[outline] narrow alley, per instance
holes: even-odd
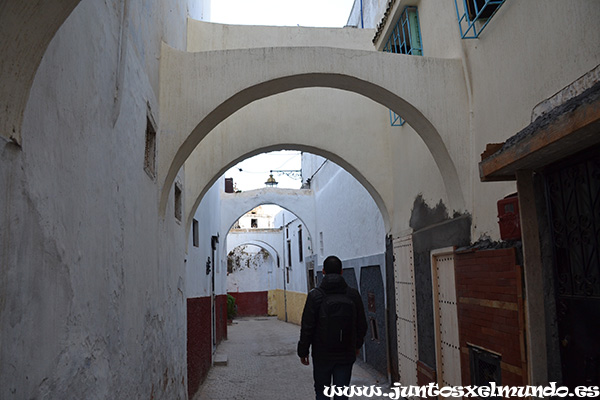
[[[312,366],[307,367],[301,364],[296,353],[296,347],[299,335],[299,326],[281,321],[274,317],[249,317],[234,320],[233,325],[228,326],[228,340],[223,341],[217,348],[216,360],[227,358],[227,365],[216,365],[211,369],[193,400],[215,400],[294,399],[302,400],[314,398],[314,392],[312,374]],[[358,360],[353,369],[352,384],[385,386],[386,379]],[[353,399],[359,400],[363,397],[353,397]]]
[[[313,366],[302,365],[296,353],[304,307],[311,291],[328,281],[325,260],[335,255],[362,325],[366,326],[360,361],[355,364],[352,384],[381,387],[389,400],[399,387],[466,387],[492,388],[564,387],[575,395],[577,387],[600,387],[600,39],[600,0],[280,0],[48,0],[42,1],[0,0],[0,400],[125,400],[314,399]],[[339,321],[351,322],[350,313],[341,313]],[[339,341],[349,340],[342,329]]]

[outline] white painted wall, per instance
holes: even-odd
[[[207,294],[202,266],[208,252],[205,239],[218,232],[215,215],[205,226],[201,250],[190,248],[185,224],[174,219],[172,186],[163,216],[157,206],[163,180],[150,178],[143,170],[144,136],[148,107],[159,126],[159,164],[172,162],[161,147],[188,134],[198,121],[191,118],[179,126],[180,114],[163,115],[172,97],[159,104],[159,61],[172,56],[174,76],[194,78],[198,65],[222,72],[231,53],[244,59],[239,77],[257,74],[244,82],[255,83],[266,68],[249,68],[271,59],[288,72],[303,71],[296,67],[316,60],[304,58],[290,66],[289,57],[300,57],[312,51],[319,60],[340,63],[334,70],[358,73],[353,66],[364,65],[372,79],[423,105],[416,111],[433,114],[457,169],[467,212],[473,216],[473,239],[485,234],[498,239],[495,202],[516,189],[512,183],[479,183],[477,163],[486,143],[504,141],[529,123],[532,108],[600,63],[600,2],[587,0],[534,0],[505,3],[478,40],[459,40],[453,2],[434,0],[396,1],[390,24],[405,5],[418,5],[425,56],[417,61],[398,56],[328,50],[276,51],[273,46],[317,45],[372,50],[373,30],[228,27],[196,23],[186,32],[187,16],[206,18],[205,9],[191,0],[131,2],[82,0],[58,31],[37,69],[24,114],[20,146],[1,138],[0,147],[0,338],[0,370],[0,398],[185,398],[185,297]],[[362,172],[363,182],[373,183],[392,211],[391,234],[406,230],[414,197],[422,192],[429,203],[448,202],[438,170],[422,140],[410,127],[386,128],[386,110],[361,97],[331,89],[302,89],[256,102],[232,115],[198,147],[202,160],[177,174],[185,188],[198,185],[184,200],[184,208],[209,191],[215,178],[231,163],[257,149],[286,144],[335,154]],[[343,199],[344,205],[326,213],[335,193],[350,185],[348,178],[326,166],[331,182],[315,180],[317,234],[324,233],[324,253],[339,253],[343,260],[382,248],[379,222],[366,212],[368,238],[355,239],[356,223],[361,214],[351,208],[371,209],[366,202]],[[183,72],[174,68],[193,57],[160,48],[162,41],[181,52],[227,49],[227,53],[196,55]],[[306,291],[306,271],[300,263],[292,265],[290,290]],[[385,2],[364,1],[375,16],[383,14]],[[401,81],[408,72],[421,77],[435,71],[434,80]],[[217,199],[212,192],[198,212],[215,210]],[[220,93],[207,90],[210,78],[192,93]],[[296,245],[297,223],[292,218],[291,243]],[[263,47],[271,50],[236,52],[230,49]],[[452,94],[439,99],[431,88]],[[223,259],[218,260],[217,273],[223,275]],[[224,279],[220,278],[218,293],[225,293]],[[182,114],[195,116],[197,110],[180,110]],[[172,125],[162,123],[166,117],[175,119]],[[368,17],[370,28],[378,17]],[[13,60],[2,58],[3,67]]]
[[[247,213],[240,217],[236,226],[241,229],[253,229],[251,228],[264,229],[273,228],[273,215],[268,214],[260,205],[251,211]],[[252,223],[255,219],[255,225],[253,228]]]
[[[351,28],[318,28],[230,25],[211,23],[194,20],[188,20],[188,51],[192,52],[233,49],[244,49],[261,47],[320,46],[369,50],[372,49],[372,37],[375,31],[369,30],[358,30]]]
[[[335,255],[342,260],[359,258],[385,253],[385,230],[381,214],[369,193],[347,172],[334,163],[319,156],[303,153],[303,176],[311,177],[311,187],[315,192],[316,225],[315,238],[313,238],[314,252],[318,254],[318,262],[321,266],[323,261],[328,255]]]
[[[260,249],[264,249],[269,256],[263,260],[257,260],[253,257],[247,257],[251,265],[242,266],[242,268],[227,275],[227,286],[229,292],[249,292],[273,290],[278,288],[283,289],[282,283],[281,258],[279,261],[279,268],[277,258],[281,250],[281,230],[277,229],[269,229],[271,230],[251,231],[236,230],[230,232],[227,236],[227,255],[236,248],[243,247],[250,255]]]
[[[313,240],[303,221],[287,210],[284,210],[275,216],[275,226],[282,226],[282,250],[282,261],[281,265],[289,270],[289,284],[286,280],[286,289],[292,291],[303,293],[307,293],[308,289],[307,282],[307,277],[306,258],[311,256],[314,252],[312,244]],[[299,236],[302,235],[302,260],[300,260],[300,247]],[[290,241],[290,252],[288,252],[287,242]]]
[[[158,124],[158,62],[161,40],[183,50],[187,47],[185,30],[188,1],[148,2],[124,2],[84,0],[75,8],[50,43],[37,70],[24,115],[21,148],[0,138],[0,357],[0,399],[48,398],[111,399],[151,398],[160,399],[186,398],[185,236],[183,226],[174,220],[172,191],[164,219],[158,216],[158,183],[144,172],[144,139],[148,106]],[[12,60],[1,58],[3,67]]]
[[[211,0],[188,0],[188,16],[194,20],[209,21],[211,18]]]
[[[470,113],[465,117],[469,122],[468,131],[461,134],[468,138],[467,144],[461,141],[447,141],[447,145],[459,170],[462,185],[467,195],[466,208],[473,218],[472,233],[473,241],[486,234],[497,240],[499,236],[496,214],[496,201],[517,190],[511,182],[481,183],[479,179],[478,163],[487,143],[502,142],[530,124],[532,111],[536,105],[600,64],[600,42],[596,39],[600,33],[596,22],[600,15],[600,3],[591,1],[579,0],[568,2],[557,0],[546,1],[506,2],[492,19],[478,39],[464,40],[460,38],[454,2],[433,0],[399,0],[394,2],[385,27],[374,46],[380,50],[403,9],[409,5],[418,7],[424,57],[461,59],[463,67]],[[405,132],[413,130],[406,125],[397,129],[399,134],[393,144],[395,170],[409,169],[428,175],[427,168],[422,167],[420,159],[429,156],[414,150],[415,142],[405,142]],[[419,193],[409,188],[417,181],[435,179],[434,175],[422,176],[412,173],[396,181],[394,198],[401,199],[404,192],[415,194]],[[363,0],[364,9],[378,9],[379,20],[373,26],[370,18],[366,27],[374,28],[380,22],[388,2]],[[406,212],[394,212],[394,226],[402,227]],[[356,22],[361,0],[356,0],[350,20]],[[412,205],[411,201],[396,201],[395,206],[402,209]],[[424,193],[426,200],[436,204],[435,195]],[[448,115],[448,120],[458,116]],[[412,161],[419,163],[413,167]]]
[[[214,252],[215,264],[215,294],[219,295],[225,293],[226,287],[222,281],[226,273],[226,266],[222,250],[226,244],[225,234],[219,231],[221,224],[221,215],[220,198],[224,185],[224,179],[220,178],[211,188],[203,198],[194,216],[198,222],[199,240],[198,247],[193,246],[193,231],[188,236],[188,248],[186,266],[186,297],[189,298],[210,296],[211,292],[211,275],[206,275],[206,263],[209,257],[213,260],[213,254],[211,246],[211,238],[214,234],[219,236],[219,242]]]

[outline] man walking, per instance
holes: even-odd
[[[325,259],[323,266],[323,280],[319,287],[309,292],[303,312],[300,336],[297,352],[303,365],[309,365],[309,347],[312,347],[313,369],[314,382],[317,400],[328,399],[324,394],[324,387],[333,384],[337,387],[349,385],[351,377],[352,367],[359,350],[362,346],[367,329],[367,323],[361,296],[357,290],[349,287],[342,276],[342,263],[340,259],[334,256],[330,256]],[[335,399],[348,399],[344,395]]]

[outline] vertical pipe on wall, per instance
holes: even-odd
[[[363,9],[363,0],[360,0],[360,6],[361,22],[361,28],[365,29],[364,28],[364,24]]]
[[[284,321],[288,323],[287,310],[287,296],[286,292],[287,288],[286,283],[286,272],[287,265],[285,260],[286,254],[286,232],[285,213],[283,213],[282,218],[283,228],[282,232],[283,238],[283,249],[282,253],[284,256],[283,269],[282,267],[283,275],[283,287],[284,309]]]

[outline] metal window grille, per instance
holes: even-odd
[[[497,386],[501,386],[501,357],[485,350],[474,346],[469,346],[471,384],[477,386],[490,386],[493,381]],[[490,397],[494,399],[498,397]]]
[[[487,25],[493,16],[498,10],[505,0],[455,0],[455,4],[460,32],[462,39],[473,39],[478,37]]]
[[[385,45],[382,51],[393,53],[411,55],[423,55],[420,30],[417,7],[407,6],[403,11],[396,25],[389,36]],[[391,126],[400,126],[404,125],[405,121],[401,116],[397,115],[394,111],[390,110],[390,122]]]

